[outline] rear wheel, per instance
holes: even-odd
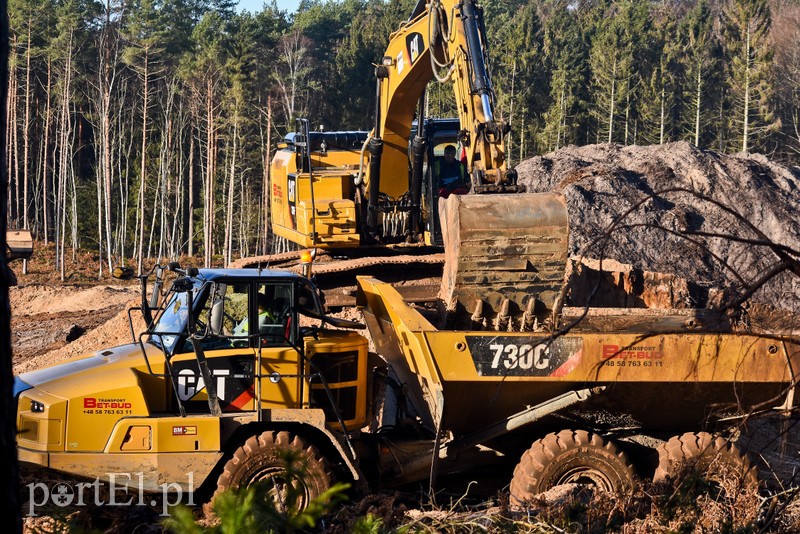
[[[681,469],[692,469],[709,481],[714,483],[724,490],[737,492],[742,487],[756,488],[758,484],[757,472],[748,459],[736,446],[723,437],[712,435],[706,432],[696,432],[673,437],[657,448],[658,464],[654,477],[655,483],[680,474]]]
[[[309,502],[330,488],[332,479],[327,463],[324,458],[314,446],[306,443],[302,438],[287,432],[268,431],[249,438],[233,455],[225,465],[219,479],[214,498],[225,490],[244,487],[261,482],[268,484],[268,494],[278,511],[285,512],[293,509],[300,511],[306,508]]]
[[[525,452],[515,469],[510,488],[512,505],[520,506],[529,501],[537,494],[557,485],[571,483],[590,485],[601,491],[620,493],[631,492],[635,485],[634,470],[626,455],[617,449],[613,443],[606,443],[600,436],[580,430],[564,430],[558,433],[552,433],[537,441]]]

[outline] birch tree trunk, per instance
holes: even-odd
[[[28,210],[29,198],[29,157],[30,131],[31,67],[31,35],[32,15],[29,11],[27,39],[26,62],[26,72],[25,105],[23,131],[23,228],[28,229],[29,225]],[[22,270],[23,274],[28,274],[28,262],[25,258]]]
[[[263,254],[268,254],[268,239],[270,227],[270,195],[271,191],[270,186],[271,164],[271,143],[272,121],[272,98],[268,95],[267,108],[266,147],[265,152],[263,170],[262,200],[263,220],[263,237],[261,250]]]
[[[695,106],[694,143],[696,147],[699,147],[701,124],[702,93],[702,82],[701,65],[698,65],[697,70],[695,98],[696,99]]]
[[[189,174],[187,186],[188,192],[188,242],[187,253],[190,257],[194,255],[194,146],[195,146],[193,129],[191,127],[189,137],[189,153],[188,160]]]
[[[149,87],[148,56],[146,50],[144,56],[143,79],[143,91],[142,136],[141,155],[139,201],[139,225],[137,253],[137,268],[139,276],[143,274],[144,231],[145,221],[145,202],[146,180],[147,128]]]
[[[68,36],[68,43],[65,57],[64,74],[62,80],[62,90],[60,107],[59,158],[58,181],[58,193],[56,207],[60,210],[57,228],[57,261],[61,281],[65,281],[65,263],[66,225],[68,208],[67,203],[67,186],[72,155],[71,136],[71,117],[70,112],[72,73],[72,51],[73,35],[71,31]]]
[[[207,157],[205,185],[204,226],[204,266],[207,268],[212,266],[213,252],[214,213],[215,209],[214,202],[214,182],[216,151],[215,144],[216,146],[214,123],[214,111],[213,80],[209,78],[206,84],[207,107],[206,111],[207,117],[206,157]]]
[[[45,106],[44,131],[42,165],[42,185],[43,189],[42,196],[43,226],[43,236],[45,245],[49,244],[50,226],[49,189],[50,177],[48,171],[49,152],[48,154],[51,114],[52,60],[48,57],[47,68],[47,78],[45,96]]]
[[[226,221],[225,238],[225,259],[224,261],[226,266],[232,261],[233,227],[234,195],[235,174],[236,164],[237,143],[238,129],[238,112],[235,112],[234,121],[232,145],[232,152],[230,160]]]
[[[617,58],[614,58],[611,80],[611,94],[608,121],[608,129],[607,142],[610,144],[613,138],[613,127],[615,116],[616,87]]]
[[[744,49],[745,61],[744,92],[743,121],[742,144],[742,152],[747,153],[748,151],[750,107],[750,90],[751,92],[750,75],[752,58],[751,49],[751,34],[749,23],[746,30],[746,40]]]

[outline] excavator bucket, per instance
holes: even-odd
[[[31,231],[27,229],[8,229],[6,233],[7,252],[7,257],[8,261],[19,259],[29,259],[33,253],[33,239]]]
[[[509,195],[452,195],[439,205],[445,252],[445,264],[439,298],[444,306],[445,328],[490,329],[502,331],[530,331],[538,329],[552,314],[564,283],[569,238],[567,210],[563,197],[551,194],[513,194]]]

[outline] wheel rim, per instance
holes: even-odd
[[[256,483],[262,483],[268,486],[268,498],[272,500],[279,512],[285,513],[289,508],[289,487],[293,488],[297,496],[292,508],[300,510],[304,509],[308,501],[308,489],[302,481],[296,478],[289,480],[287,476],[287,470],[282,467],[271,466],[262,469],[255,473],[249,485]]]
[[[565,472],[556,480],[554,485],[567,484],[578,484],[591,486],[600,490],[608,492],[614,492],[615,486],[610,477],[601,471],[590,467],[581,466],[575,467]]]

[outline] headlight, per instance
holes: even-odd
[[[45,410],[45,405],[41,402],[33,400],[31,400],[30,407],[30,411],[34,413],[43,413]]]

